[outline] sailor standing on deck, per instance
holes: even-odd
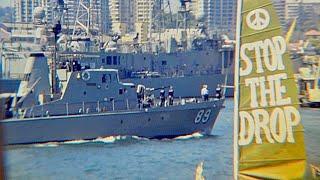
[[[163,107],[165,104],[165,90],[163,86],[162,89],[160,91],[160,107]]]
[[[136,90],[138,102],[138,108],[140,109],[142,107],[142,103],[144,98],[144,93],[145,87],[142,85],[138,85],[137,88],[137,92]]]
[[[172,104],[173,106],[174,94],[174,90],[172,86],[171,85],[168,91],[168,97],[170,107]]]
[[[209,92],[207,88],[207,85],[203,85],[202,89],[201,90],[201,95],[204,101],[208,101],[209,99]]]
[[[215,99],[216,98],[217,99],[221,99],[222,95],[222,90],[220,85],[219,83],[216,89]]]

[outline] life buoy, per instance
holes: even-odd
[[[82,72],[82,76],[81,74],[83,80],[86,81],[90,80],[90,73],[87,71]]]

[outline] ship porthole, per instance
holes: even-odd
[[[88,71],[84,71],[82,74],[82,78],[85,82],[86,81],[90,80],[90,73]]]
[[[148,118],[148,122],[152,121],[151,120],[151,118]]]
[[[164,117],[161,117],[162,120],[164,120]]]
[[[123,120],[122,119],[120,123],[123,124]]]

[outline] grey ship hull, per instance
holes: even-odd
[[[55,117],[44,117],[29,119],[22,119],[3,120],[2,123],[4,130],[4,142],[6,145],[15,144],[23,144],[60,141],[87,139],[94,139],[99,137],[103,137],[121,135],[137,136],[151,138],[158,138],[173,137],[190,134],[197,132],[209,134],[212,129],[219,112],[222,106],[223,100],[214,101],[199,103],[194,103],[169,107],[163,107],[146,109],[134,111],[127,111],[108,113],[84,115],[65,116]],[[202,122],[196,123],[195,121],[200,110],[212,110],[206,123]]]

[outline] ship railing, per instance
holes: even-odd
[[[72,115],[89,114],[93,114],[105,112],[109,112],[124,111],[131,110],[136,108],[135,105],[132,100],[127,99],[123,100],[118,100],[112,99],[107,101],[79,102],[74,103],[70,102],[63,103],[49,104],[40,105],[32,107],[27,110],[25,114],[25,117],[36,117],[57,116]]]
[[[112,99],[108,101],[81,102],[73,103],[68,102],[51,105],[50,104],[37,106],[32,107],[26,111],[24,117],[27,118],[39,117],[60,116],[66,116],[88,114],[96,114],[110,112],[121,112],[148,109],[156,108],[160,107],[160,100],[156,98],[153,104],[149,104],[145,103],[139,106],[136,100],[130,99],[126,99],[120,100]],[[198,103],[205,102],[200,98],[183,98],[175,98],[173,104],[169,105],[168,101],[166,101],[164,107],[179,106],[194,103]],[[213,101],[215,99],[210,97],[209,101]]]

